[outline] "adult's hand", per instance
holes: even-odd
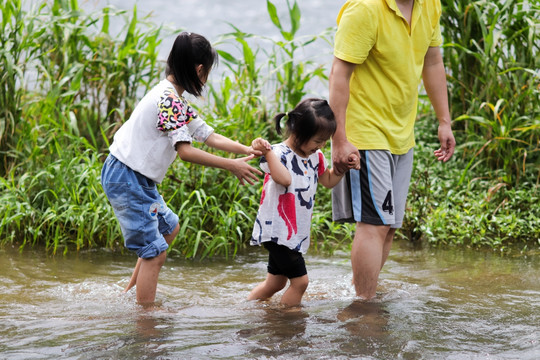
[[[332,157],[334,172],[338,177],[342,175],[351,168],[360,169],[360,156],[356,147],[347,140],[345,128],[346,116],[346,110],[348,105],[350,86],[349,88],[350,79],[357,64],[347,62],[335,57],[334,58],[329,79],[329,102],[335,116],[337,127],[332,139]]]
[[[445,162],[451,158],[455,149],[455,140],[451,128],[451,118],[448,106],[447,89],[446,76],[441,53],[439,47],[430,47],[426,53],[424,60],[424,65],[422,75],[424,86],[432,104],[439,122],[438,135],[441,147],[433,152],[437,160]]]
[[[456,142],[451,128],[450,124],[440,124],[438,130],[438,136],[440,143],[440,148],[434,151],[434,154],[438,161],[446,162],[453,156],[455,149]]]

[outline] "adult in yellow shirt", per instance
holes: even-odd
[[[368,300],[375,297],[379,274],[387,259],[396,229],[401,227],[412,169],[414,140],[414,124],[417,111],[418,89],[422,80],[439,122],[438,135],[441,147],[433,153],[439,161],[447,162],[454,153],[455,141],[451,128],[451,120],[449,112],[445,71],[439,46],[442,42],[439,20],[441,15],[441,0],[348,0],[341,9],[337,19],[338,27],[335,39],[334,56],[330,77],[329,99],[339,127],[332,139],[332,159],[337,172],[347,172],[352,157],[361,156],[361,170],[351,169],[345,178],[332,194],[334,220],[357,222],[351,253],[354,286],[358,297]]]

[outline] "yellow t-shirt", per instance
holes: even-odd
[[[339,59],[356,64],[350,83],[350,97],[347,110],[346,131],[349,141],[359,149],[388,150],[394,154],[404,154],[414,146],[414,125],[417,109],[418,92],[425,55],[429,47],[438,46],[442,43],[439,21],[441,13],[440,0],[415,0],[410,25],[401,14],[395,0],[348,0],[341,9],[337,19],[338,27],[335,38],[334,55]]]

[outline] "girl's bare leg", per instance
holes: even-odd
[[[147,306],[154,304],[159,273],[165,261],[167,253],[164,251],[155,257],[148,259],[141,259],[137,279],[136,295],[137,301],[140,305]]]
[[[137,278],[142,260],[144,260],[142,258],[138,258],[137,262],[129,282],[125,289],[122,291],[125,293],[129,291],[132,287],[136,285]]]
[[[295,306],[300,304],[302,297],[306,290],[308,286],[309,280],[307,275],[303,275],[305,276],[297,277],[290,279],[290,285],[283,295],[281,299],[281,304],[289,306]]]
[[[137,262],[129,282],[123,292],[128,292],[132,287],[136,285],[140,266],[142,259],[138,258]],[[178,223],[172,233],[163,236],[169,246],[177,235],[180,228]]]
[[[266,279],[255,287],[248,296],[248,300],[265,300],[269,298],[279,291],[283,289],[287,283],[287,277],[280,275],[275,275],[268,273]]]

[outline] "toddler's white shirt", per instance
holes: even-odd
[[[305,158],[298,155],[284,143],[271,146],[273,152],[280,158],[281,162],[289,171],[291,175],[291,185],[285,187],[275,182],[272,178],[265,157],[261,157],[261,169],[266,173],[261,197],[261,201],[251,239],[251,245],[257,245],[269,241],[286,246],[291,249],[305,254],[309,248],[311,224],[316,191],[320,175],[326,171],[327,163],[323,153],[319,150]]]

